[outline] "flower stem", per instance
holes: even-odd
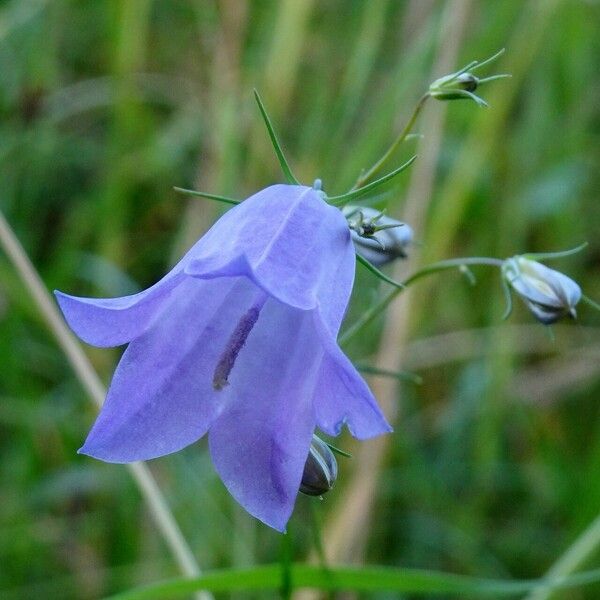
[[[378,302],[365,311],[358,320],[341,335],[339,339],[340,344],[346,344],[360,331],[382,312],[392,301],[395,297],[410,285],[422,277],[436,273],[448,269],[465,267],[471,265],[483,265],[501,267],[504,261],[496,258],[482,257],[468,257],[445,260],[428,265],[417,271],[399,284],[395,282],[395,285],[403,287],[397,287],[389,292]]]
[[[415,107],[411,116],[404,128],[381,158],[365,173],[360,175],[352,189],[353,190],[360,188],[371,181],[383,168],[389,160],[395,153],[400,144],[404,142],[408,135],[411,131],[426,101],[429,97],[428,91],[420,99]]]
[[[582,300],[590,306],[595,309],[599,311],[600,311],[600,304],[599,304],[586,295],[582,295]]]
[[[281,541],[280,559],[281,573],[281,582],[280,595],[283,600],[290,600],[293,591],[293,587],[291,575],[291,566],[293,562],[293,542],[290,524],[288,521],[287,530],[283,535]]]
[[[4,216],[0,210],[0,243],[14,267],[71,366],[77,378],[90,398],[98,407],[102,406],[106,393],[104,386],[81,347],[68,329],[60,315],[42,280]],[[126,465],[131,474],[150,510],[150,514],[179,568],[182,574],[189,576],[199,576],[201,571],[170,510],[165,499],[148,467],[144,463],[138,462]],[[212,595],[206,592],[198,593],[198,600],[212,600]]]
[[[315,549],[318,559],[318,563],[325,574],[330,574],[327,558],[325,552],[325,548],[323,543],[322,532],[320,517],[315,499],[311,498],[310,500],[311,514],[311,520],[313,535]],[[334,595],[333,591],[328,591],[326,594],[324,591],[321,597],[325,600],[334,600]]]

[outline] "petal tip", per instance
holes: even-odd
[[[87,440],[82,447],[77,450],[77,454],[83,455],[98,460],[109,463],[118,464],[124,464],[134,462],[134,460],[130,460],[104,449],[96,447]]]
[[[351,425],[348,423],[348,429],[353,437],[359,440],[366,440],[374,438],[383,435],[388,434],[393,432],[393,428],[385,421],[379,425],[380,427],[365,431],[354,431]]]

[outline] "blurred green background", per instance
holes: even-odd
[[[14,0],[0,4],[0,206],[48,286],[81,295],[110,296],[132,293],[156,281],[216,218],[223,207],[174,193],[174,184],[241,198],[282,178],[252,97],[252,87],[259,88],[298,178],[307,184],[320,177],[329,193],[341,193],[385,150],[432,79],[507,47],[507,53],[485,73],[511,72],[513,77],[481,88],[489,110],[468,102],[430,102],[416,129],[426,138],[404,144],[396,165],[418,150],[420,158],[389,194],[389,213],[405,218],[416,230],[415,253],[392,272],[403,277],[428,261],[460,256],[510,256],[519,252],[562,250],[588,240],[586,251],[552,265],[574,277],[591,297],[600,298],[600,231],[598,151],[600,138],[600,5],[597,1],[353,0],[228,0],[120,1]],[[345,348],[360,363],[410,370],[424,377],[422,386],[371,379],[389,415],[396,411],[395,433],[383,444],[368,442],[359,449],[346,434],[337,444],[356,452],[352,460],[341,459],[339,485],[321,502],[300,498],[291,525],[294,558],[302,561],[314,551],[314,509],[333,560],[437,569],[500,578],[541,576],[600,512],[600,315],[582,305],[578,322],[557,325],[554,342],[518,302],[509,321],[502,323],[503,298],[496,270],[477,268],[474,288],[454,272],[416,285],[386,317],[380,317]],[[0,253],[0,598],[90,599],[178,573],[126,469],[76,455],[96,413],[8,260]],[[282,537],[249,517],[229,498],[211,466],[204,440],[182,452],[153,462],[151,466],[201,566],[206,569],[277,561]],[[348,326],[387,288],[359,266],[355,297],[347,320]],[[99,373],[107,383],[120,351],[85,348]],[[565,598],[600,598],[599,586],[556,594]],[[600,555],[593,544],[579,568],[597,566]]]

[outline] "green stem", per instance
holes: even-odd
[[[315,549],[319,560],[319,566],[322,570],[324,574],[327,574],[329,569],[322,539],[321,525],[315,498],[310,498],[311,515],[312,527],[314,538]],[[322,596],[327,600],[331,600],[334,598],[332,590],[329,590],[326,595]]]
[[[600,311],[600,304],[599,304],[587,296],[586,295],[582,295],[582,300],[590,306],[595,309],[599,311]]]
[[[424,267],[410,276],[402,282],[405,287],[425,276],[445,270],[453,268],[460,268],[465,266],[480,265],[502,267],[504,261],[500,259],[487,257],[469,257],[462,258],[443,260]]]
[[[354,190],[362,187],[374,178],[382,170],[385,165],[395,153],[397,149],[405,140],[408,135],[411,131],[426,101],[429,97],[429,91],[420,98],[411,116],[404,128],[385,153],[369,170],[358,178],[352,189]]]
[[[316,553],[318,557],[320,566],[325,569],[327,568],[327,561],[321,533],[321,525],[318,513],[317,514],[316,500],[312,498],[309,498],[313,534]]]
[[[30,296],[67,359],[82,387],[98,408],[102,406],[107,392],[81,347],[67,327],[40,276],[8,223],[0,211],[0,243],[14,267]],[[199,576],[201,570],[149,468],[142,461],[126,465],[149,508],[149,513],[182,573],[187,576]],[[198,594],[198,599],[211,600],[213,595],[203,592]]]
[[[342,206],[365,195],[389,181],[410,166],[417,157],[413,156],[401,166],[380,178],[357,189],[350,190],[348,193],[341,195],[329,197],[326,201],[335,206]]]
[[[281,580],[280,595],[283,600],[290,600],[293,590],[291,571],[291,568],[293,560],[293,542],[290,529],[290,523],[288,523],[286,532],[282,535],[280,561],[281,571]]]
[[[394,282],[397,287],[389,292],[377,303],[364,312],[359,319],[340,336],[339,341],[341,345],[346,344],[361,330],[382,312],[393,300],[396,296],[412,283],[425,276],[444,270],[472,265],[483,265],[501,267],[504,261],[500,259],[484,257],[468,257],[441,261],[424,267],[410,276],[399,284]]]

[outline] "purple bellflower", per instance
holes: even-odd
[[[232,495],[248,512],[275,529],[283,531],[292,512],[316,426],[329,435],[338,435],[344,423],[358,440],[391,431],[367,385],[335,341],[354,285],[355,257],[347,222],[340,210],[327,204],[317,190],[299,185],[274,185],[259,192],[226,213],[159,283],[135,295],[111,299],[81,298],[55,292],[69,326],[84,341],[100,348],[129,344],[116,370],[105,403],[80,452],[107,462],[122,463],[150,459],[180,450],[207,434],[215,469]]]

